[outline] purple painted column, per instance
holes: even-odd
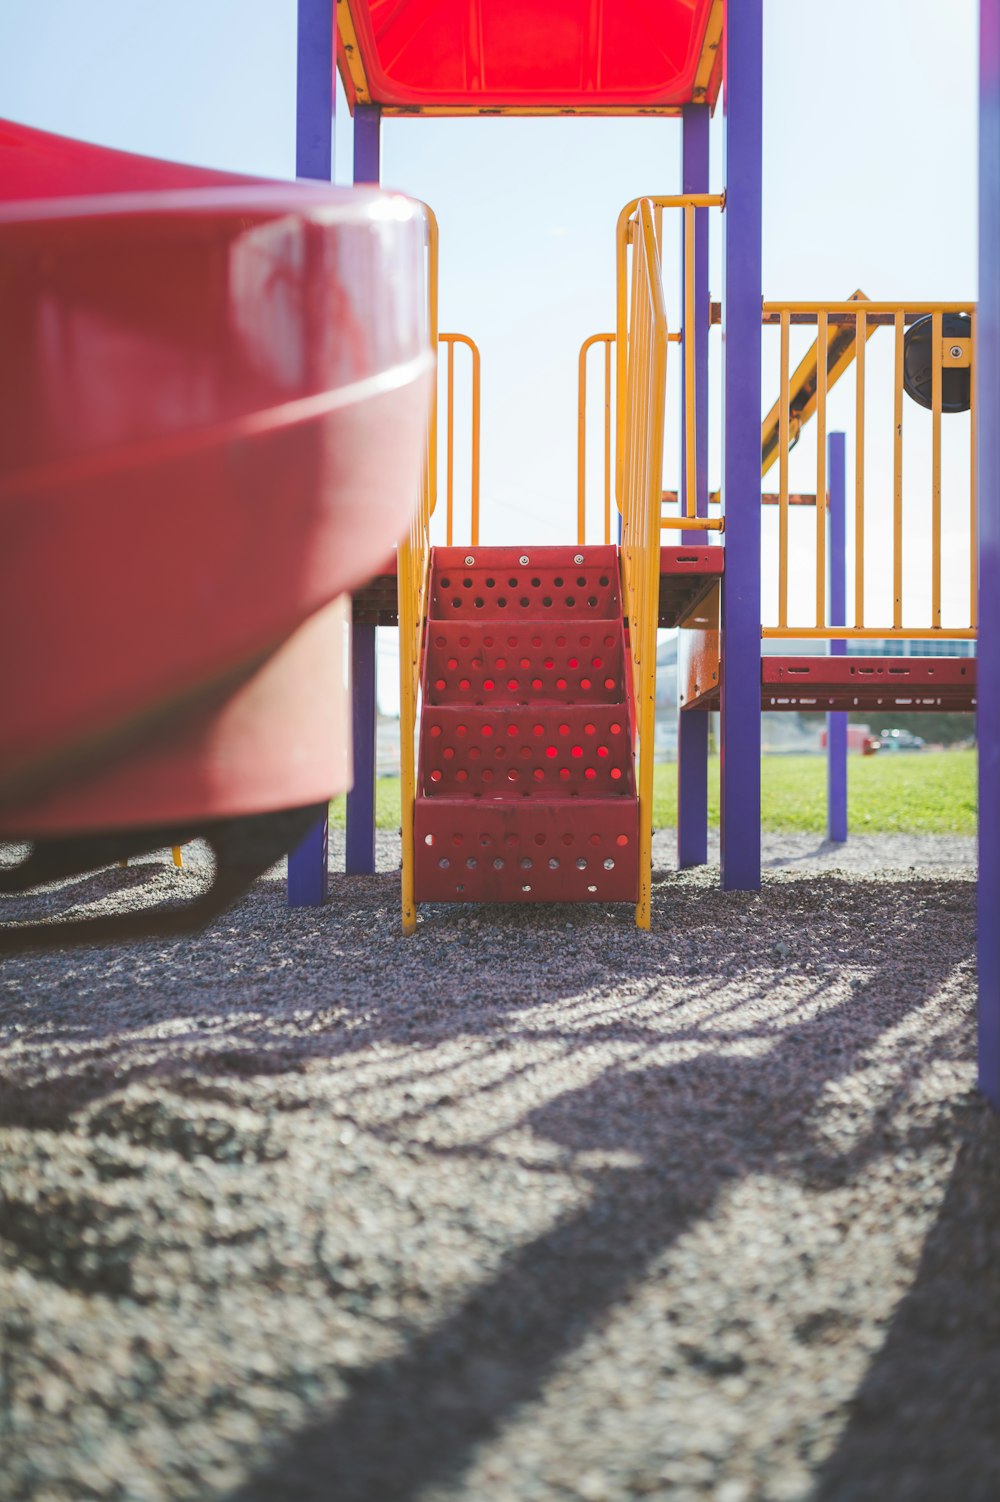
[[[979,1085],[996,1110],[1000,1110],[1000,586],[1000,283],[1000,0],[980,0],[979,249],[979,297],[977,355],[979,518],[980,612],[978,657],[979,845],[978,922],[979,991]]]
[[[743,0],[727,5],[724,38],[723,97],[726,206],[723,215],[723,495],[725,511],[725,568],[722,591],[721,842],[722,884],[725,889],[750,890],[760,887],[761,599],[760,563],[761,391],[762,0]]]
[[[332,180],[334,112],[335,108],[333,7],[329,0],[298,0],[296,130],[296,176],[327,181]],[[287,903],[292,907],[318,905],[326,899],[328,879],[328,819],[322,819],[305,837],[298,847],[289,855],[287,865]]]
[[[843,432],[831,432],[828,436],[827,468],[829,491],[829,523],[830,625],[846,625],[846,469],[845,436]],[[848,836],[847,795],[847,713],[842,710],[827,713],[827,837],[830,842],[844,843]],[[846,640],[830,641],[830,656],[846,655]]]
[[[707,863],[707,782],[709,713],[678,710],[677,746],[678,766],[677,854],[679,869]],[[708,516],[708,354],[710,303],[708,275],[709,249],[709,210],[695,211],[695,329],[683,328],[684,341],[694,340],[696,431],[696,514]],[[705,105],[687,105],[683,111],[682,162],[682,192],[689,193],[709,192],[709,108]],[[686,504],[686,427],[682,420],[681,486]],[[707,535],[696,530],[681,533],[682,544],[703,547]],[[682,415],[688,398],[682,358]]]
[[[351,693],[352,709],[353,785],[347,797],[346,822],[346,870],[348,874],[372,874],[375,870],[375,804],[377,705],[376,682],[376,626],[353,623],[351,635]],[[378,184],[380,180],[380,135],[381,113],[379,106],[357,104],[354,113],[353,177],[356,184]]]

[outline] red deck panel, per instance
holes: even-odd
[[[394,0],[339,0],[340,66],[350,99],[374,102],[396,113],[487,111],[674,111],[693,100],[715,98],[722,0],[620,0],[595,6],[592,0]]]
[[[899,712],[972,711],[976,703],[976,659],[966,658],[868,657],[765,657],[762,661],[762,708],[774,710],[822,710],[889,709]]]

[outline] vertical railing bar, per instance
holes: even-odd
[[[472,430],[471,453],[471,543],[473,547],[478,546],[480,518],[480,418],[481,372],[479,347],[473,342],[469,342],[472,365]]]
[[[454,343],[450,338],[447,342],[447,391],[446,440],[447,444],[446,465],[446,525],[447,543],[449,547],[453,545],[454,499]]]
[[[612,339],[605,338],[604,343],[605,353],[604,408],[604,543],[609,546],[611,542],[611,444],[612,440],[611,419],[611,380],[612,366],[611,351]]]
[[[684,253],[683,264],[684,286],[684,339],[685,441],[685,513],[688,519],[697,516],[697,452],[695,358],[696,321],[695,282],[695,209],[690,205],[684,205]]]
[[[932,535],[932,626],[938,629],[941,625],[941,425],[942,403],[942,315],[939,310],[932,313],[932,472],[931,517]]]
[[[864,545],[865,415],[865,351],[867,328],[867,316],[862,310],[856,314],[855,328],[856,402],[855,512],[855,627],[862,628],[864,624],[864,593],[865,571]]]
[[[969,585],[970,595],[969,624],[971,631],[978,628],[978,527],[977,504],[978,485],[977,464],[977,401],[976,397],[977,323],[976,312],[970,314],[970,353],[971,357],[970,416],[970,510],[969,515],[970,537],[970,562]]]
[[[904,309],[898,309],[894,316],[894,426],[893,449],[893,625],[896,630],[902,627],[903,599],[903,391],[904,357]]]
[[[578,361],[578,394],[577,475],[577,544],[581,547],[585,544],[586,530],[586,412],[587,390],[587,356],[590,342],[586,341],[581,345]]]
[[[779,561],[778,626],[785,627],[788,623],[788,515],[789,415],[790,394],[789,390],[790,316],[787,309],[781,311],[780,338],[779,450]]]
[[[817,391],[816,404],[817,440],[816,517],[816,602],[815,625],[822,628],[826,623],[826,567],[827,495],[827,457],[826,453],[827,401],[828,320],[826,310],[820,310],[817,316]]]

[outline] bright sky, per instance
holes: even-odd
[[[576,358],[584,336],[612,326],[614,220],[623,203],[637,194],[680,191],[680,124],[669,120],[388,120],[383,127],[383,180],[431,203],[442,227],[441,326],[473,334],[483,355],[483,542],[559,542],[574,536],[576,484]],[[976,0],[842,0],[835,5],[765,0],[764,297],[845,297],[858,286],[873,297],[974,299],[976,292]],[[0,10],[0,98],[5,115],[34,125],[133,151],[257,174],[294,174],[295,0],[177,0],[151,6],[113,0],[4,0]],[[967,608],[967,533],[957,504],[946,534],[945,603],[956,623]],[[883,516],[890,416],[871,443],[870,505]],[[946,480],[961,494],[968,419],[958,418],[946,430]],[[891,339],[883,330],[869,346],[872,401],[884,398]],[[336,122],[337,179],[350,180],[351,123],[340,94]],[[907,586],[918,609],[926,596],[927,561],[916,547],[906,555]],[[805,437],[793,459],[792,488],[814,488],[815,447]],[[915,527],[926,510],[926,473],[906,476]],[[854,384],[847,381],[831,406],[831,423],[848,423]],[[765,353],[765,406],[777,395],[775,359]],[[713,126],[714,187],[720,187],[721,110]],[[872,556],[881,559],[888,534],[875,516],[871,533]],[[874,566],[869,598],[880,605],[887,571]],[[720,289],[716,235],[711,280],[714,296]],[[676,484],[676,464],[668,458],[665,482]],[[386,707],[393,703],[388,673],[383,673]]]

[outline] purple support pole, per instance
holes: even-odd
[[[328,181],[332,179],[334,113],[335,109],[333,7],[329,0],[298,0],[296,135],[296,176]],[[315,826],[287,859],[287,903],[291,907],[319,905],[326,899],[328,879],[328,818]]]
[[[353,623],[351,635],[351,685],[354,782],[347,798],[346,821],[346,870],[348,874],[372,874],[375,870],[375,805],[377,706],[376,681],[376,626]],[[354,115],[353,177],[356,184],[378,184],[380,180],[380,130],[381,112],[378,106],[357,104]]]
[[[761,598],[760,574],[762,138],[762,0],[742,0],[726,7],[723,79],[725,190],[723,265],[723,494],[725,509],[725,567],[722,592],[721,866],[724,889],[751,890],[760,888]]]
[[[846,461],[844,432],[831,432],[828,437],[827,469],[829,489],[829,552],[831,625],[846,625]],[[827,837],[830,842],[845,843],[848,835],[847,796],[847,714],[844,710],[827,713],[827,780],[828,802]],[[830,642],[830,654],[836,656],[846,655],[846,640],[840,639]]]
[[[707,779],[709,714],[703,710],[679,711],[677,740],[678,772],[677,857],[680,869],[707,863]],[[691,331],[684,327],[683,338],[694,342],[696,433],[696,515],[708,516],[708,347],[710,315],[708,273],[709,241],[709,210],[695,211],[695,326]],[[709,192],[709,106],[688,104],[683,110],[682,163],[682,192],[691,193]],[[693,546],[704,544],[706,534],[697,531],[682,532],[682,544]],[[682,493],[686,504],[686,425],[682,422]],[[684,382],[685,364],[682,360],[682,413],[689,398]]]
[[[977,381],[978,433],[980,614],[978,655],[979,847],[978,920],[979,1000],[979,1085],[995,1109],[1000,1110],[1000,426],[997,421],[1000,410],[1000,0],[980,0],[979,247],[979,297],[976,377]]]

